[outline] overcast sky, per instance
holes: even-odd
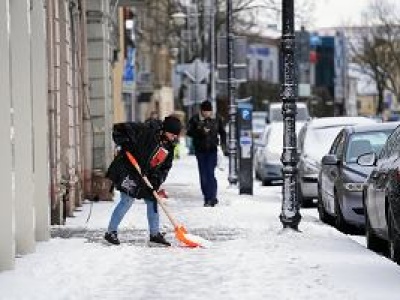
[[[369,1],[367,0],[316,0],[315,4],[314,23],[316,28],[324,27],[343,26],[341,25],[359,24],[360,20],[360,16],[362,11],[367,5]]]

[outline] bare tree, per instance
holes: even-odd
[[[387,0],[373,0],[369,5],[363,15],[363,25],[356,34],[360,38],[355,40],[351,44],[352,56],[355,63],[359,65],[361,72],[367,75],[375,81],[378,94],[377,114],[382,113],[384,108],[384,91],[388,90],[392,92],[399,101],[400,97],[400,16],[396,12],[396,6],[394,2]]]
[[[190,1],[192,9],[191,11],[187,5],[182,5],[182,1],[176,0],[145,0],[142,5],[142,13],[145,13],[146,24],[148,24],[148,28],[142,32],[142,38],[149,40],[150,44],[162,43],[167,45],[174,44],[176,45],[181,37],[180,32],[181,28],[177,26],[172,17],[174,12],[181,11],[186,14],[188,23],[195,23],[194,35],[196,40],[197,46],[191,56],[194,57],[202,56],[205,52],[204,47],[207,47],[207,42],[209,26],[207,12],[204,6],[204,1]],[[235,32],[244,32],[256,26],[264,28],[272,24],[280,25],[281,4],[281,0],[233,0],[233,23]],[[296,3],[296,16],[298,24],[307,25],[311,19],[311,13],[313,10],[315,0],[298,0]],[[221,32],[225,30],[226,15],[226,0],[215,0],[215,10],[216,16],[215,29],[217,33]]]

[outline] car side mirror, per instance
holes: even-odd
[[[372,152],[373,153],[368,153],[361,155],[357,158],[357,163],[361,166],[375,166],[376,164],[377,159],[376,154]]]
[[[340,161],[338,159],[335,155],[330,154],[328,155],[323,156],[322,160],[322,164],[325,165],[330,165],[335,166],[333,165],[338,165]]]

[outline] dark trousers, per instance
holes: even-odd
[[[205,203],[214,201],[217,197],[217,181],[215,177],[215,170],[217,163],[217,150],[212,152],[196,152],[196,156],[198,164],[201,188],[204,198]]]

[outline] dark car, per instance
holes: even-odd
[[[364,167],[373,168],[364,186],[363,196],[367,245],[368,248],[375,251],[387,253],[392,260],[400,264],[400,125],[395,130],[389,137],[381,152],[377,155],[374,153],[366,154],[359,157],[358,164]]]
[[[386,141],[388,137],[398,124],[390,123],[377,123],[372,125],[358,125],[344,128],[338,135],[334,141],[328,154],[322,158],[318,184],[318,210],[320,218],[323,222],[335,221],[335,225],[340,231],[345,232],[349,231],[352,226],[363,228],[365,223],[364,212],[362,197],[363,185],[369,174],[373,168],[369,166],[360,166],[357,162],[358,157],[363,154],[374,152],[378,154]]]

